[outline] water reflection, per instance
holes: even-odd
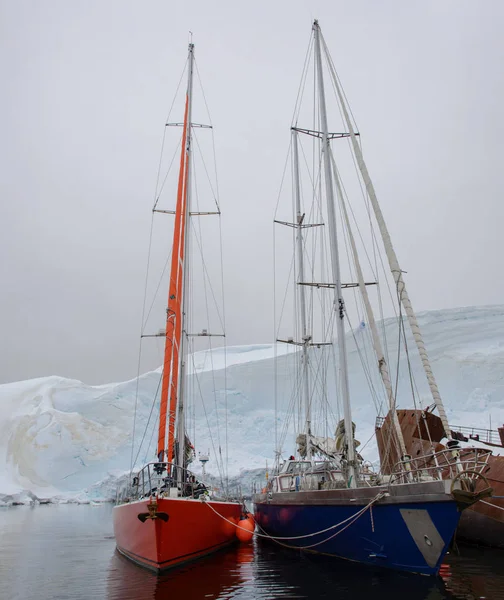
[[[112,529],[111,507],[66,506],[0,508],[0,600],[81,600],[106,598],[110,600],[197,600],[201,599],[276,600],[310,598],[389,600],[480,600],[504,600],[504,551],[466,547],[460,547],[460,555],[449,554],[438,578],[416,576],[369,568],[323,556],[304,554],[264,542],[235,547],[159,577],[133,564],[116,553]]]
[[[490,548],[477,548],[469,546],[464,546],[459,549],[459,554],[450,554],[442,566],[440,574],[447,590],[456,598],[462,600],[473,600],[483,598],[487,600],[499,600],[504,599],[504,551]]]
[[[159,600],[168,598],[175,599],[214,599],[236,597],[235,592],[248,587],[255,577],[251,566],[254,559],[254,547],[250,544],[245,546],[235,546],[227,550],[217,553],[198,562],[192,563],[174,571],[158,576],[130,562],[116,551],[112,558],[109,569],[107,591],[109,600]]]
[[[108,588],[108,600],[158,600],[170,598],[206,599],[254,599],[258,600],[275,599],[325,598],[371,598],[375,600],[390,600],[394,598],[404,598],[408,600],[438,600],[455,597],[446,588],[441,579],[401,574],[378,569],[370,569],[329,557],[301,554],[263,543],[235,547],[179,570],[158,577],[138,567],[120,555],[115,553],[110,564]]]

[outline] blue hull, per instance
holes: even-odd
[[[461,514],[454,501],[376,504],[345,529],[345,525],[315,536],[297,540],[277,540],[290,547],[325,554],[370,565],[434,576],[438,571],[458,524]],[[269,535],[280,538],[306,535],[326,529],[356,514],[363,506],[333,505],[311,505],[305,502],[295,505],[291,502],[282,505],[279,500],[272,503],[256,501],[255,512],[257,523]]]

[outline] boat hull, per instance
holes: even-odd
[[[504,549],[504,500],[491,499],[491,503],[495,506],[493,507],[488,504],[477,503],[474,507],[469,508],[463,512],[456,535],[456,539],[474,544]],[[500,489],[501,497],[504,490],[504,485],[500,481]],[[503,459],[504,457],[497,457]]]
[[[377,492],[369,489],[360,490],[336,490],[271,494],[270,499],[264,494],[255,497],[255,518],[260,527],[269,535],[277,537],[288,537],[303,536],[325,530],[349,519],[341,526],[313,536],[295,540],[277,540],[290,547],[325,554],[366,564],[414,573],[433,575],[437,574],[460,519],[460,513],[454,500],[438,485],[439,494],[429,494],[429,501],[418,487],[416,494],[411,494],[407,489],[385,498],[376,503],[353,522],[352,517],[362,510]]]
[[[493,490],[494,498],[487,503],[479,502],[463,511],[455,539],[475,544],[500,548],[504,548],[504,488],[504,456],[494,455],[489,457],[487,466],[483,472]],[[435,414],[418,410],[398,410],[397,415],[402,431],[407,453],[416,458],[430,455],[433,449],[437,451],[445,447],[439,442],[445,435],[440,418]],[[385,441],[391,426],[389,415],[375,428],[383,473],[390,473],[394,462],[399,462],[399,455],[394,447],[388,448]],[[480,444],[478,448],[485,448],[492,450],[503,448],[495,444]],[[462,450],[462,456],[471,452],[470,446],[466,445]],[[470,439],[466,442],[471,443]]]
[[[241,514],[241,504],[229,502],[205,502],[190,498],[158,498],[156,513],[164,513],[168,517],[166,521],[160,518],[140,520],[139,515],[148,513],[149,500],[145,499],[116,506],[113,510],[114,532],[118,551],[136,563],[158,573],[204,557],[236,541],[236,528],[221,517],[237,522]]]

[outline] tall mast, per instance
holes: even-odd
[[[188,306],[189,295],[188,291],[189,275],[188,265],[189,261],[189,221],[191,197],[191,173],[190,173],[192,149],[191,145],[192,139],[191,124],[194,57],[194,44],[190,43],[189,48],[188,83],[188,115],[186,139],[186,172],[185,176],[186,182],[186,202],[184,218],[185,244],[181,262],[181,274],[183,281],[182,296],[180,370],[178,408],[178,419],[177,428],[178,450],[177,463],[181,468],[184,464],[185,444],[185,423],[184,402],[186,362],[187,328]],[[179,470],[182,478],[184,472]]]
[[[375,190],[365,163],[362,152],[357,140],[353,127],[334,68],[328,56],[328,62],[335,87],[348,129],[357,163],[368,193],[383,241],[390,268],[395,282],[398,295],[406,313],[428,382],[430,390],[442,422],[446,436],[450,440],[452,436],[445,410],[430,363],[420,329],[403,279],[402,274],[380,206],[378,202]]]
[[[406,454],[405,442],[396,412],[396,399],[393,390],[388,367],[382,347],[376,324],[372,307],[370,302],[361,267],[354,238],[342,192],[341,184],[332,152],[331,153],[331,159],[338,198],[341,206],[350,244],[359,287],[365,308],[368,321],[372,336],[372,341],[378,363],[378,368],[386,391],[391,417],[394,427],[401,455],[403,461]]]
[[[344,412],[345,434],[347,449],[348,471],[348,487],[356,487],[356,467],[354,441],[349,392],[348,371],[344,322],[345,312],[344,300],[342,294],[337,235],[333,184],[331,170],[331,162],[330,143],[329,139],[323,75],[320,38],[321,33],[318,21],[314,21],[315,52],[319,95],[319,100],[322,136],[322,147],[324,163],[324,169],[327,204],[332,273],[335,293],[334,302],[334,308],[337,312],[336,316],[340,374]]]
[[[165,345],[157,452],[159,459],[163,461],[163,455],[166,449],[166,459],[171,462],[174,458],[174,445],[177,404],[179,397],[179,368],[181,349],[183,282],[183,272],[184,256],[186,245],[187,222],[188,176],[189,163],[188,140],[190,133],[191,98],[192,88],[192,43],[189,48],[189,60],[191,67],[189,71],[182,138],[177,196],[172,249],[172,254],[165,336]],[[166,440],[166,427],[168,421],[168,440]]]
[[[300,311],[302,339],[303,393],[303,397],[305,412],[305,418],[306,446],[307,458],[311,460],[312,454],[310,439],[311,429],[311,411],[308,374],[309,376],[309,356],[308,351],[311,337],[308,333],[307,327],[306,310],[305,285],[299,285]],[[298,145],[298,132],[294,129],[292,130],[293,142],[294,170],[294,182],[296,209],[297,234],[296,238],[298,259],[298,273],[299,283],[303,284],[305,281],[304,274],[303,241],[302,228],[304,216],[301,212],[300,185]]]

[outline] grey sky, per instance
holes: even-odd
[[[289,138],[289,126],[313,18],[318,17],[361,132],[367,161],[417,310],[504,302],[502,181],[504,81],[502,27],[504,12],[503,2],[429,1],[414,3],[398,1],[230,2],[33,1],[5,2],[0,3],[0,60],[3,88],[0,103],[2,120],[0,186],[1,209],[0,230],[0,383],[56,373],[95,384],[135,376],[150,218],[163,124],[185,60],[189,29],[193,32],[197,59],[214,125],[223,220],[228,344],[271,342],[271,222]],[[144,369],[159,366],[159,353],[147,353]]]

